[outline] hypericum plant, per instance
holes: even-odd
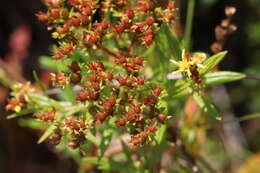
[[[227,52],[221,52],[208,58],[206,54],[198,52],[192,53],[185,49],[173,34],[172,29],[177,19],[177,9],[174,1],[169,1],[168,6],[163,6],[157,1],[149,0],[46,0],[44,2],[48,8],[48,12],[40,12],[36,15],[40,21],[46,24],[52,33],[52,37],[58,40],[58,44],[52,47],[52,57],[43,57],[41,60],[43,67],[54,71],[51,75],[52,86],[56,88],[53,96],[49,95],[53,90],[45,90],[38,80],[39,85],[42,90],[35,88],[28,83],[14,85],[12,95],[5,109],[16,112],[8,117],[11,118],[26,114],[33,113],[33,117],[28,124],[34,123],[33,127],[47,129],[38,142],[42,142],[47,138],[61,149],[66,150],[67,146],[80,152],[90,162],[101,166],[103,170],[108,170],[107,164],[112,162],[102,159],[111,140],[116,138],[123,139],[126,132],[132,135],[126,143],[133,151],[148,144],[161,150],[166,146],[172,146],[172,141],[166,142],[165,136],[167,120],[177,114],[181,114],[181,108],[175,108],[173,104],[182,102],[180,98],[191,94],[203,111],[217,119],[221,119],[214,105],[205,98],[203,92],[206,86],[242,79],[244,75],[239,73],[223,71],[217,72],[210,72],[223,58]],[[136,164],[145,158],[140,157],[133,165],[133,169],[141,169],[145,171],[146,167]],[[89,154],[95,150],[98,149],[98,154]],[[123,152],[128,153],[123,142]],[[121,170],[121,166],[112,168]],[[76,154],[71,154],[74,158]],[[127,155],[127,159],[132,158]]]
[[[59,40],[58,45],[53,51],[53,58],[65,65],[65,69],[51,74],[51,78],[53,86],[72,89],[78,87],[75,99],[71,100],[74,106],[85,112],[81,113],[76,112],[66,117],[59,118],[60,111],[65,110],[56,106],[50,105],[41,106],[34,116],[41,120],[55,125],[55,138],[51,137],[52,140],[60,140],[62,135],[70,135],[70,140],[67,144],[75,149],[84,143],[86,132],[113,117],[116,127],[125,127],[132,136],[131,143],[135,145],[142,144],[151,136],[166,119],[164,108],[159,103],[161,94],[163,89],[157,86],[147,79],[145,75],[141,72],[145,64],[140,52],[146,50],[148,46],[152,44],[155,36],[163,24],[170,24],[174,22],[176,8],[174,2],[170,2],[167,7],[163,8],[159,7],[155,2],[150,0],[128,1],[107,1],[101,2],[97,0],[71,0],[67,1],[51,0],[44,1],[49,11],[45,13],[41,12],[37,14],[38,19],[48,25],[48,29],[53,31],[52,36]],[[35,103],[27,98],[27,93],[31,93],[27,85],[19,84],[20,88],[15,87],[17,92],[7,107],[8,110],[15,110],[19,112],[21,107],[35,107]],[[108,46],[111,44],[117,45],[116,49],[111,50]],[[79,53],[83,56],[81,59],[73,54]]]

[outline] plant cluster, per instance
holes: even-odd
[[[37,85],[33,87],[30,83],[18,84],[13,86],[12,98],[10,98],[6,110],[16,112],[7,117],[12,118],[27,114],[34,114],[26,122],[31,126],[45,131],[38,142],[40,143],[47,139],[59,149],[68,153],[77,160],[89,162],[101,166],[103,170],[110,170],[114,169],[129,172],[144,172],[150,165],[153,169],[167,146],[179,152],[194,164],[193,154],[199,152],[192,149],[186,148],[187,144],[198,145],[196,136],[199,132],[205,134],[198,122],[204,122],[204,113],[220,121],[221,117],[204,88],[209,86],[243,79],[245,75],[240,73],[225,71],[212,72],[228,52],[221,52],[210,57],[204,52],[189,52],[186,40],[179,41],[173,31],[178,16],[175,1],[170,1],[164,6],[154,0],[44,0],[48,12],[40,12],[36,15],[40,21],[46,24],[54,39],[58,39],[58,44],[51,48],[51,57],[41,57],[42,67],[53,71],[50,76],[53,89],[46,89],[34,73]],[[114,160],[104,159],[110,144],[117,139],[122,140],[120,151],[125,153],[127,162],[132,169],[127,170],[115,164]],[[231,18],[234,13],[234,8],[226,9],[227,19],[222,22],[221,27],[222,37],[217,36],[216,44],[223,46],[225,40],[224,36],[235,30],[231,22]],[[183,112],[183,98],[194,99],[200,109],[200,114],[188,119]],[[175,128],[177,132],[166,133],[173,126],[169,119],[174,116],[178,120]],[[131,151],[141,150],[139,157],[133,159],[126,148],[126,144]],[[125,143],[124,138],[126,133],[130,135],[129,140]],[[83,156],[75,157],[74,151],[78,151]],[[152,152],[145,153],[146,147],[151,147]],[[158,153],[158,158],[153,157],[153,152]],[[114,165],[113,169],[108,165]]]
[[[147,140],[167,118],[159,102],[163,89],[150,82],[142,72],[143,67],[145,66],[144,57],[138,55],[137,51],[145,51],[153,42],[155,36],[163,23],[173,24],[176,10],[174,2],[169,2],[168,6],[164,8],[159,6],[154,1],[148,0],[129,1],[125,0],[115,1],[107,0],[103,2],[96,0],[71,0],[67,1],[53,0],[45,0],[48,9],[47,13],[41,12],[37,14],[39,21],[46,23],[54,38],[59,40],[58,45],[53,51],[53,58],[67,65],[66,70],[51,74],[52,86],[64,88],[69,85],[71,89],[76,87],[79,89],[75,98],[76,104],[87,111],[87,116],[82,114],[74,115],[70,115],[59,121],[56,108],[43,107],[40,111],[34,114],[36,118],[48,122],[55,122],[57,128],[55,131],[55,137],[51,136],[51,139],[60,140],[61,136],[56,134],[71,134],[71,139],[68,145],[75,148],[84,142],[86,131],[104,122],[113,117],[117,127],[125,127],[132,136],[131,143],[137,145],[145,143]],[[120,44],[117,50],[110,50],[106,46],[108,40],[113,40],[114,44]],[[79,50],[85,56],[82,60],[73,59],[71,55]],[[7,110],[15,110],[19,112],[12,98],[7,106]],[[113,68],[106,66],[105,61],[112,62]],[[23,104],[23,100],[17,99],[18,105]],[[33,104],[29,101],[26,101],[28,105]],[[115,71],[116,68],[120,69]]]

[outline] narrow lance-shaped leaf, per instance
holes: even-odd
[[[46,69],[56,71],[68,71],[68,68],[62,61],[58,61],[56,60],[51,57],[45,56],[41,56],[40,59],[40,64],[43,69]]]
[[[55,125],[51,125],[44,133],[37,142],[39,145],[41,143],[45,140],[55,131],[57,127]]]
[[[210,116],[218,120],[221,120],[220,114],[218,112],[215,106],[208,100],[207,100],[201,96],[197,93],[195,93],[197,92],[193,93],[193,97],[194,99],[203,111]]]
[[[157,130],[155,137],[156,140],[158,144],[161,144],[164,138],[166,130],[166,125],[162,125],[159,129],[160,130]]]
[[[240,80],[246,77],[246,75],[242,73],[227,71],[220,71],[218,72],[210,73],[206,74],[203,78],[205,80],[203,80],[206,85],[211,85],[220,84],[224,83],[231,82],[235,81]]]
[[[46,90],[46,88],[42,82],[39,78],[36,72],[37,71],[33,71],[33,76],[36,82],[36,83],[41,90],[43,91],[45,95],[47,95]]]
[[[107,148],[109,145],[112,138],[112,131],[110,130],[111,131],[106,131],[105,130],[104,135],[100,143],[99,150],[99,155],[98,160],[100,161],[103,157]]]
[[[210,57],[206,60],[205,61],[203,64],[204,66],[204,68],[201,68],[199,71],[201,75],[203,75],[207,73],[220,63],[223,59],[224,57],[227,53],[227,51],[222,51],[224,52],[221,52]]]
[[[32,109],[26,109],[16,113],[11,114],[7,116],[7,119],[10,119],[25,115],[36,112],[38,109],[39,108],[34,108]]]

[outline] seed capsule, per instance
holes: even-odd
[[[68,146],[74,149],[75,149],[80,145],[75,141],[70,141],[68,144]]]
[[[166,119],[166,115],[164,114],[159,114],[158,113],[157,118],[159,121],[164,121]]]
[[[106,118],[106,114],[102,112],[98,112],[96,115],[96,118],[100,120],[100,121],[104,121]]]
[[[77,72],[81,71],[81,69],[78,62],[77,61],[73,61],[71,65],[69,67],[73,72]]]
[[[81,75],[77,73],[72,73],[70,77],[70,81],[74,84],[76,84],[80,83],[81,79]]]

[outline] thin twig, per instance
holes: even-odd
[[[193,24],[194,9],[195,7],[195,0],[188,0],[187,16],[186,19],[185,31],[184,40],[186,49],[189,51],[191,42],[191,36]]]
[[[118,59],[119,58],[121,57],[112,51],[101,45],[97,45],[102,51]]]
[[[256,74],[246,74],[246,79],[255,80],[260,80],[260,75]]]

